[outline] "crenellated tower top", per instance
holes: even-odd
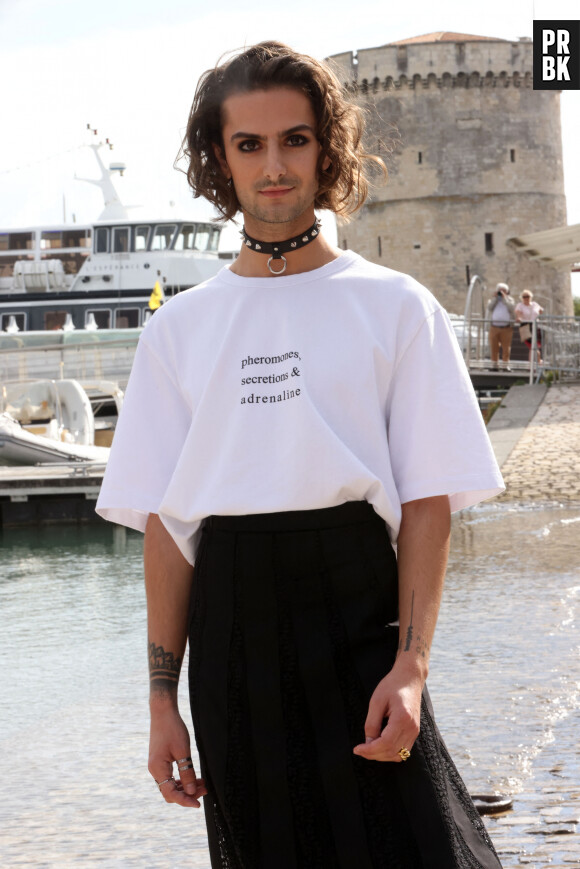
[[[531,39],[524,37],[514,42],[498,38],[448,32],[438,32],[402,40],[377,47],[333,55],[330,58],[341,81],[348,87],[364,92],[395,88],[440,87],[490,87],[501,86],[532,87],[533,56]]]

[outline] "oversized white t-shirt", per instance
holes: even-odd
[[[326,265],[302,274],[268,278],[243,278],[224,268],[213,279],[174,297],[157,312],[142,332],[97,507],[103,518],[143,531],[149,513],[157,513],[188,561],[193,564],[200,523],[208,515],[234,515],[323,508],[354,500],[368,500],[387,523],[394,543],[399,527],[403,502],[447,493],[453,511],[501,493],[503,484],[458,344],[446,314],[434,297],[411,277],[368,262],[350,251]]]

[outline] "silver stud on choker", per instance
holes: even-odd
[[[257,252],[270,255],[266,265],[273,275],[280,275],[285,272],[287,265],[285,254],[303,247],[312,241],[319,235],[320,225],[319,221],[315,220],[312,226],[305,232],[295,237],[279,242],[266,242],[258,241],[250,237],[243,228],[240,233],[244,241],[245,246]],[[282,268],[276,271],[271,265],[273,260],[282,260]]]

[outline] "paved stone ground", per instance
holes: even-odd
[[[580,501],[580,384],[553,386],[548,390],[542,403],[502,467],[507,489],[501,500],[532,501],[557,501],[561,502]]]

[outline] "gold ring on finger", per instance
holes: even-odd
[[[403,747],[399,750],[398,754],[402,761],[405,761],[409,759],[411,753],[408,749]]]

